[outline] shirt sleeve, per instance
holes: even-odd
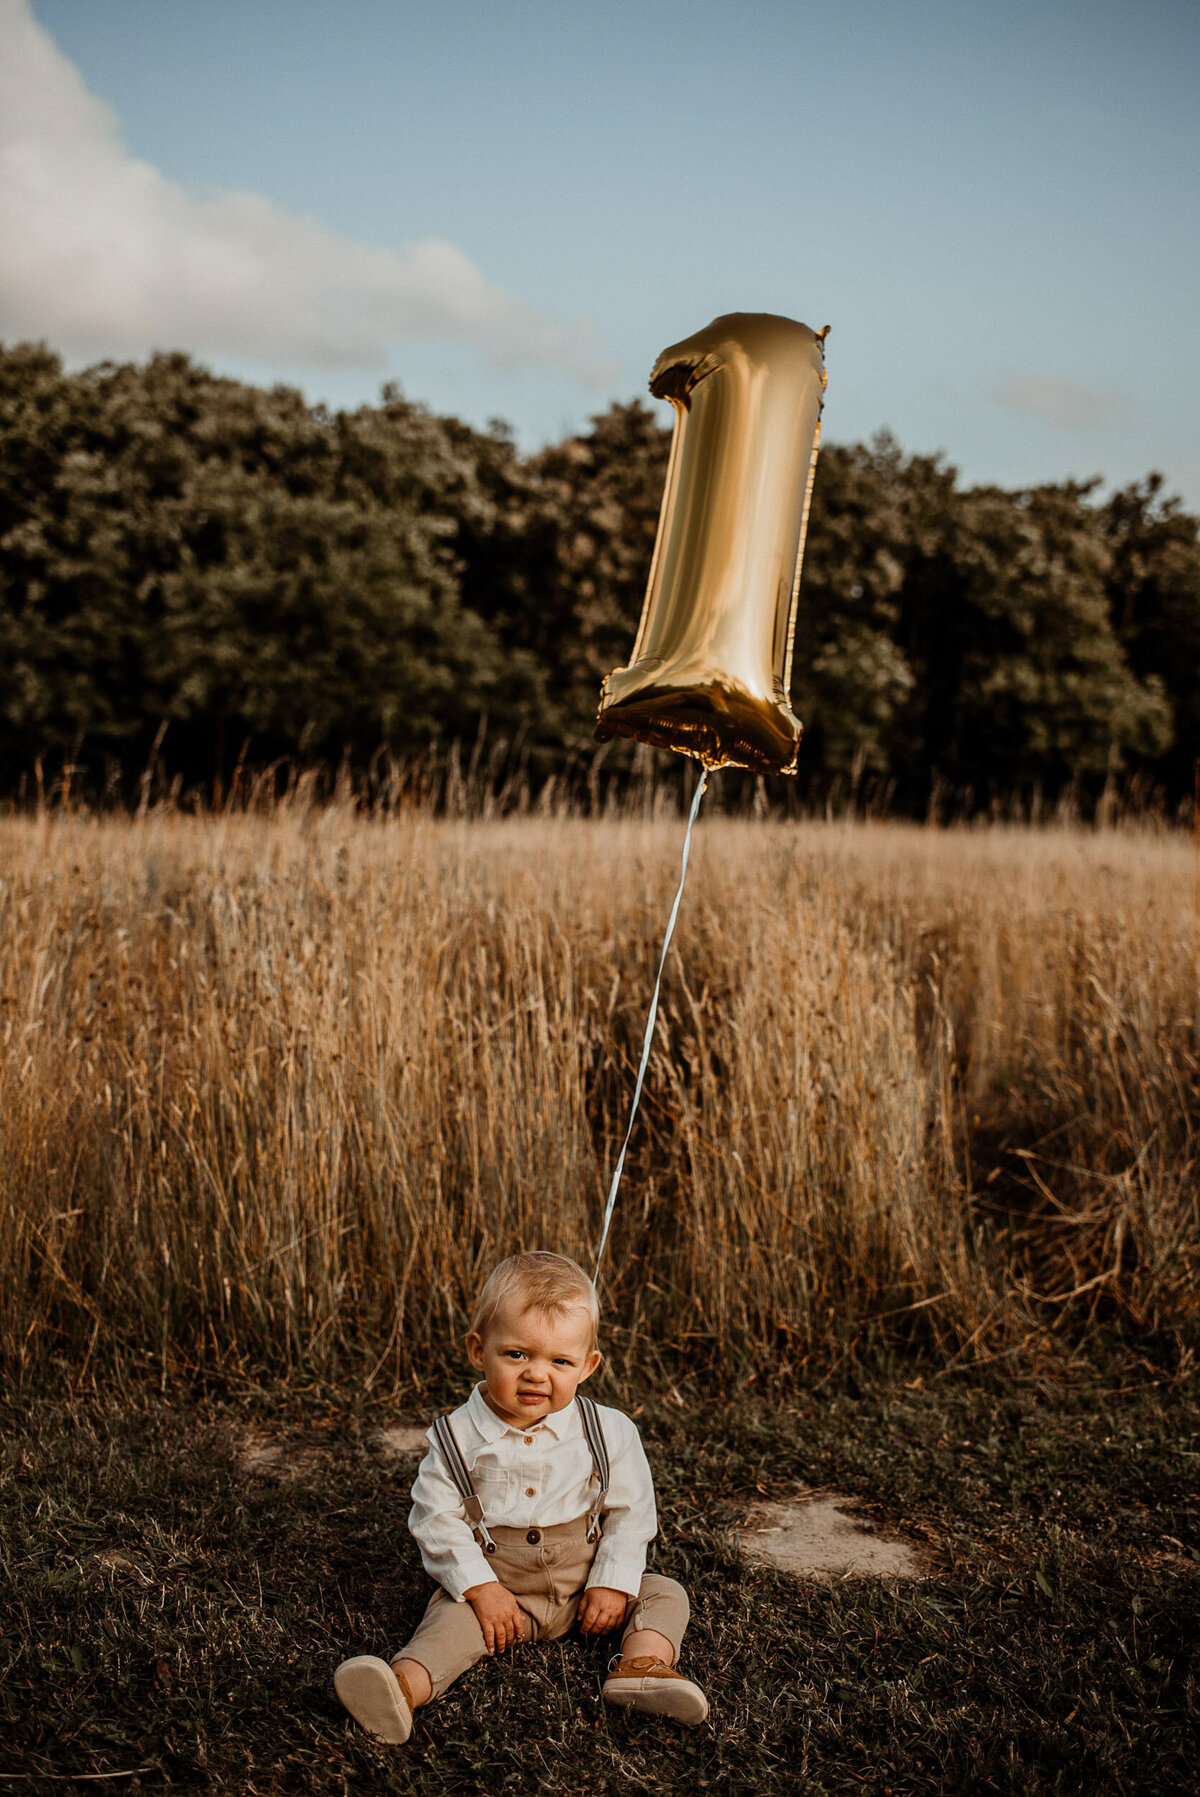
[[[417,1543],[425,1569],[457,1603],[463,1601],[466,1590],[497,1579],[462,1512],[462,1501],[436,1449],[432,1447],[420,1464],[412,1491],[413,1502],[408,1521],[409,1530]]]
[[[610,1481],[605,1508],[602,1535],[586,1586],[603,1586],[637,1597],[645,1567],[647,1546],[658,1530],[652,1477],[636,1425],[620,1412],[608,1412],[603,1421],[610,1458]]]

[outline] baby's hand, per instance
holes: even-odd
[[[579,1626],[584,1635],[598,1635],[608,1633],[617,1627],[624,1618],[630,1601],[626,1593],[610,1588],[596,1586],[587,1589],[581,1602],[578,1614]]]
[[[524,1631],[523,1618],[513,1595],[498,1581],[490,1581],[465,1591],[464,1597],[471,1605],[481,1626],[488,1653],[503,1652],[507,1646],[520,1639]]]

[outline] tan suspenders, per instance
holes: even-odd
[[[497,1550],[485,1522],[481,1503],[468,1466],[455,1437],[447,1415],[442,1415],[435,1420],[432,1431],[450,1477],[462,1499],[466,1518],[478,1535],[486,1553],[491,1554]],[[610,1463],[597,1407],[591,1399],[577,1392],[575,1401],[579,1408],[583,1430],[593,1462],[593,1480],[597,1487],[596,1494],[587,1516],[587,1540],[594,1543],[601,1531],[602,1513],[610,1481]]]

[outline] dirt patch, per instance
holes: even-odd
[[[244,1476],[294,1480],[314,1475],[326,1465],[331,1455],[344,1450],[316,1431],[307,1435],[279,1433],[260,1427],[244,1430],[234,1442],[234,1459],[238,1472]],[[387,1460],[416,1459],[425,1453],[428,1445],[423,1425],[396,1424],[371,1434],[369,1446]]]
[[[242,1435],[236,1447],[235,1462],[238,1470],[242,1475],[291,1479],[302,1478],[315,1472],[329,1450],[322,1444],[304,1439],[282,1437],[261,1429],[250,1429]]]
[[[400,1424],[381,1430],[374,1438],[374,1445],[386,1458],[399,1458],[424,1455],[428,1447],[425,1427],[413,1424]]]
[[[146,1584],[151,1582],[151,1575],[140,1557],[118,1548],[107,1548],[98,1551],[91,1556],[92,1566],[107,1573],[131,1575],[141,1583]]]
[[[928,1570],[915,1549],[903,1541],[877,1536],[861,1518],[847,1512],[852,1500],[825,1492],[759,1508],[739,1532],[740,1546],[749,1557],[801,1577],[823,1580],[861,1578],[916,1579],[928,1576]]]
[[[236,1460],[238,1471],[244,1474],[278,1474],[283,1470],[284,1450],[282,1441],[258,1431],[250,1431],[243,1436],[237,1449]]]

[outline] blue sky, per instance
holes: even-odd
[[[830,326],[827,432],[844,441],[890,426],[908,450],[943,450],[969,480],[1015,484],[1097,473],[1121,482],[1158,468],[1192,506],[1200,506],[1200,6],[1173,2],[866,0],[847,8],[748,0],[738,4],[425,0],[204,0],[0,0],[15,123],[0,146],[0,229],[24,248],[0,286],[0,337],[44,335],[77,361],[175,345],[252,379],[285,379],[337,404],[375,398],[382,381],[478,422],[500,414],[529,445],[574,428],[611,399],[641,392],[657,350],[725,310],[769,310]],[[5,216],[3,187],[24,184]]]

